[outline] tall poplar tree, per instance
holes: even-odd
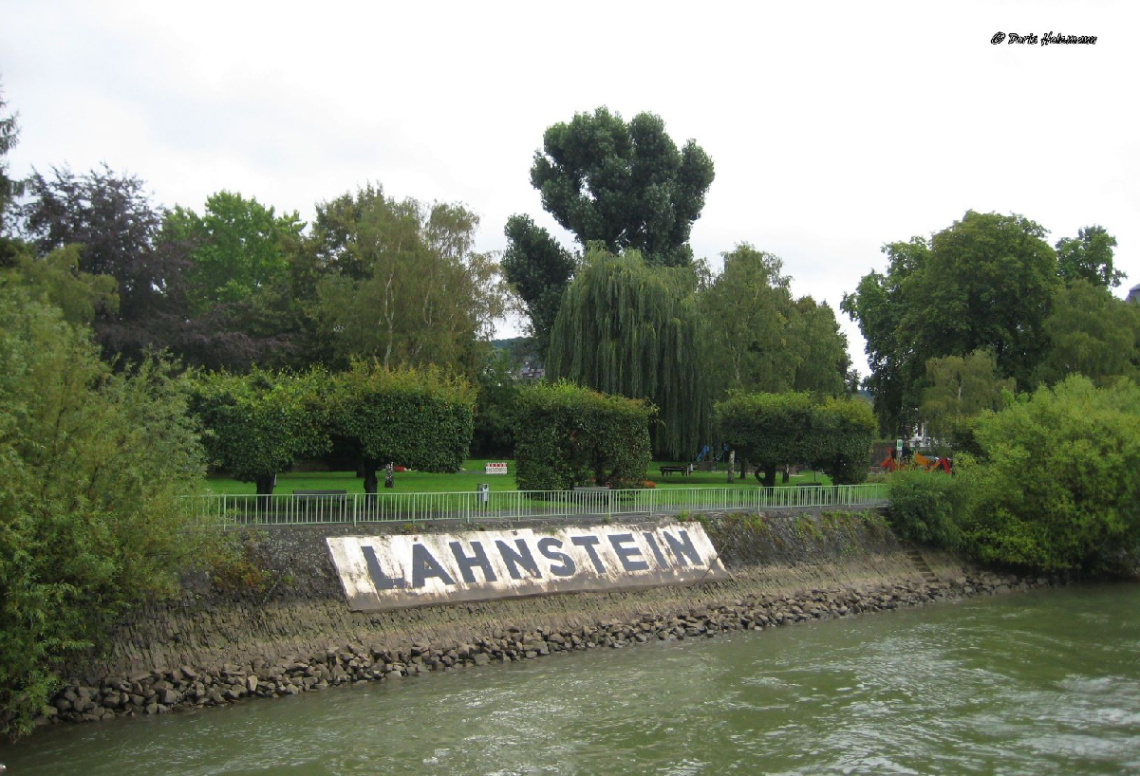
[[[563,227],[572,233],[582,250],[597,242],[613,253],[636,249],[648,264],[665,267],[690,265],[694,256],[688,243],[692,227],[702,212],[707,191],[714,177],[713,163],[703,149],[690,139],[680,149],[666,132],[662,118],[650,113],[640,113],[628,122],[602,106],[591,113],[577,113],[570,122],[560,122],[545,130],[542,148],[535,153],[530,182],[541,194],[543,208]],[[507,223],[508,246],[503,264],[507,280],[516,288],[525,305],[541,355],[545,356],[547,338],[561,300],[561,293],[574,271],[573,261],[549,232],[525,216],[515,215]]]

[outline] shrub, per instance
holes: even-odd
[[[894,532],[903,539],[950,549],[959,548],[961,541],[960,521],[965,508],[963,487],[959,481],[943,472],[914,469],[904,469],[888,475],[887,480],[890,497],[888,519]]]
[[[468,453],[473,431],[474,389],[463,379],[453,377],[435,368],[415,369],[388,369],[374,362],[353,362],[351,370],[331,378],[329,409],[332,432],[351,442],[361,457],[365,474],[365,491],[376,492],[376,469],[389,462],[399,463],[415,469],[433,472],[457,472]]]
[[[565,382],[550,385],[534,386],[523,391],[519,405],[519,424],[516,430],[517,482],[522,490],[564,490],[593,481],[613,487],[642,487],[651,458],[648,427],[652,407],[641,401],[618,396],[608,396]]]
[[[875,429],[874,417],[869,405],[861,400],[830,398],[821,403],[814,402],[810,394],[790,392],[781,394],[764,393],[756,394],[734,393],[715,406],[717,425],[724,441],[743,459],[764,472],[764,485],[774,487],[777,468],[790,464],[809,463],[822,467],[837,484],[850,484],[865,481],[869,468],[869,455]]]
[[[964,485],[977,495],[962,526],[966,548],[980,560],[1011,564],[1038,571],[1115,570],[1134,565],[1140,548],[1140,387],[1126,380],[1108,389],[1098,389],[1086,377],[1074,376],[1052,389],[1043,388],[996,413],[981,417],[974,433],[983,455],[974,464],[956,467]]]
[[[87,331],[67,325],[56,308],[38,304],[0,283],[0,461],[6,474],[0,481],[0,733],[24,732],[55,689],[58,668],[74,654],[95,645],[124,608],[149,596],[176,590],[179,572],[199,556],[205,532],[185,531],[194,518],[193,501],[182,497],[199,493],[204,472],[203,453],[186,411],[186,385],[164,363],[151,361],[116,374],[100,359]]]

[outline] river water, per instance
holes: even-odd
[[[17,745],[0,745],[0,758],[11,776],[62,774],[129,776],[133,774],[517,774],[1088,774],[1140,773],[1140,585],[1115,585],[1020,593],[732,635],[565,654],[503,666],[497,665],[157,717],[45,729]]]

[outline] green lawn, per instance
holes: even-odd
[[[395,474],[395,492],[419,493],[475,491],[480,483],[488,483],[492,491],[517,490],[513,461],[508,461],[508,475],[488,475],[484,473],[485,460],[467,460],[461,471],[453,474],[440,474],[410,471]],[[363,480],[350,472],[291,472],[278,475],[275,494],[291,494],[293,490],[343,490],[349,493],[363,493]],[[649,466],[648,479],[659,488],[694,487],[728,487],[726,471],[712,472],[695,471],[689,477],[678,474],[662,476],[659,467],[683,465],[676,462],[656,461]],[[207,492],[217,494],[253,494],[255,490],[253,483],[242,483],[221,475],[214,475],[207,478]],[[821,473],[804,472],[791,478],[790,486],[816,481],[826,484],[830,481]],[[759,483],[750,475],[744,480],[734,480],[735,487],[754,487]],[[381,490],[383,490],[383,470],[379,473]]]

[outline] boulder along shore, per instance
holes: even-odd
[[[247,584],[236,586],[205,577],[190,580],[181,599],[135,610],[117,629],[104,653],[72,666],[41,722],[88,721],[231,703],[247,698],[284,696],[346,684],[379,681],[598,648],[621,648],[651,641],[688,639],[896,609],[983,594],[996,594],[1054,584],[1047,578],[1025,578],[978,569],[953,556],[900,544],[878,510],[775,513],[758,515],[710,514],[699,517],[732,579],[631,591],[573,593],[366,613],[349,611],[324,539],[332,535],[375,535],[389,532],[442,533],[505,527],[500,521],[486,525],[274,527],[245,534]],[[676,521],[676,516],[662,516],[645,524]],[[551,521],[525,523],[538,531]]]

